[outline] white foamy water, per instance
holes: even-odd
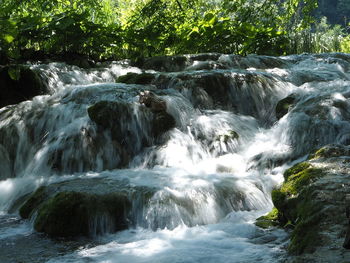
[[[41,252],[34,242],[51,248],[40,257],[40,262],[277,262],[285,256],[286,232],[277,229],[261,230],[254,225],[255,219],[272,209],[271,190],[283,182],[283,171],[297,159],[302,160],[311,151],[329,143],[350,144],[350,106],[347,100],[350,96],[349,67],[350,57],[344,54],[290,56],[279,58],[256,56],[242,57],[216,54],[201,60],[199,56],[188,56],[185,71],[166,73],[152,71],[156,76],[151,85],[128,85],[114,82],[115,78],[128,72],[141,73],[142,69],[131,67],[125,62],[114,63],[87,70],[59,63],[31,66],[46,80],[50,94],[0,109],[0,245],[6,252],[0,252],[0,262],[9,262],[11,256],[22,262],[34,262]],[[130,229],[115,233],[109,233],[108,219],[92,225],[92,238],[81,241],[54,241],[33,231],[31,221],[19,220],[17,212],[27,196],[42,184],[68,191],[84,191],[98,194],[119,191],[127,194],[132,206],[128,219]],[[167,103],[167,111],[174,119],[177,126],[156,137],[154,133],[154,114],[138,102],[139,92],[150,89]],[[103,117],[104,128],[91,120],[88,114],[89,107],[98,103],[109,110]],[[280,120],[276,119],[275,108],[278,101],[291,94],[295,99],[294,104]],[[29,249],[32,255],[26,258],[23,254]],[[95,233],[105,233],[101,237]],[[20,251],[16,255],[16,245]]]

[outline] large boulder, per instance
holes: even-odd
[[[350,251],[342,247],[346,245],[346,231],[349,226],[349,220],[346,214],[346,206],[345,199],[346,195],[350,194],[350,177],[349,173],[350,165],[349,147],[337,145],[329,145],[319,150],[312,154],[309,160],[297,164],[284,172],[285,181],[280,188],[273,190],[272,195],[273,202],[276,209],[266,217],[259,219],[257,224],[263,226],[274,225],[278,224],[291,229],[290,242],[288,248],[289,252],[297,256],[291,258],[291,262],[346,262],[346,259],[350,258]]]
[[[111,129],[113,138],[118,141],[123,141],[127,151],[134,154],[144,147],[151,145],[154,140],[175,126],[175,120],[173,116],[166,112],[166,102],[152,92],[146,91],[140,93],[140,104],[143,104],[145,107],[124,102],[116,101],[100,101],[88,108],[88,114],[91,120],[104,129]],[[135,148],[136,142],[142,142],[142,144]]]
[[[104,195],[98,195],[76,192],[60,192],[48,199],[38,210],[38,214],[34,223],[34,228],[39,232],[43,232],[51,236],[60,237],[78,236],[82,235],[86,236],[108,232],[114,232],[118,230],[122,230],[128,228],[127,216],[130,206],[130,202],[124,194],[119,193]],[[106,225],[105,229],[100,227],[103,223]]]
[[[39,75],[28,66],[22,65],[15,65],[13,66],[8,66],[0,67],[0,108],[10,104],[16,104],[22,101],[30,99],[35,96],[46,93],[46,88],[39,76]]]
[[[34,218],[34,229],[39,232],[43,232],[51,236],[58,237],[93,236],[99,234],[110,233],[127,228],[129,223],[129,213],[131,209],[131,202],[127,194],[128,191],[117,182],[112,185],[108,180],[98,179],[77,179],[40,187],[32,194],[31,194],[20,208],[19,212],[22,218]]]

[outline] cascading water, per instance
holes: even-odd
[[[0,262],[275,262],[284,257],[283,247],[287,236],[282,230],[261,230],[254,225],[254,219],[272,209],[271,190],[283,181],[282,171],[296,160],[327,143],[350,144],[350,106],[347,99],[350,95],[350,56],[343,54],[305,55],[276,58],[260,56],[243,57],[217,54],[185,56],[178,65],[168,57],[154,65],[149,61],[142,68],[154,77],[145,85],[114,83],[116,78],[129,72],[142,73],[142,69],[129,66],[127,62],[113,63],[86,70],[58,63],[31,65],[32,69],[39,72],[48,87],[50,94],[36,97],[32,100],[0,109],[0,249]],[[128,216],[128,229],[115,233],[109,215],[93,217],[90,222],[90,239],[54,240],[33,231],[31,221],[19,220],[18,209],[31,192],[44,184],[54,191],[75,191],[103,194],[117,191],[125,193],[132,205]],[[139,93],[149,89],[166,104],[167,115],[174,117],[175,125],[161,131],[166,120],[139,103]],[[275,111],[277,102],[289,95],[293,96],[293,107],[278,120]]]

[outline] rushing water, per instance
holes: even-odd
[[[284,169],[326,143],[350,144],[350,106],[347,100],[350,96],[350,56],[342,54],[306,55],[275,58],[260,56],[244,57],[212,54],[208,55],[187,56],[184,64],[178,65],[164,59],[162,68],[147,66],[148,72],[156,75],[151,85],[115,84],[116,77],[130,72],[141,73],[142,69],[129,66],[128,62],[109,63],[87,70],[59,63],[31,65],[33,69],[39,72],[48,86],[49,94],[35,97],[31,100],[0,109],[0,262],[277,262],[285,259],[286,232],[275,229],[263,230],[254,225],[255,219],[272,209],[271,190],[282,182]],[[119,189],[128,192],[132,202],[129,230],[109,234],[108,222],[92,224],[92,237],[71,240],[51,239],[34,231],[30,220],[21,220],[18,215],[18,205],[40,185],[55,185],[70,190],[83,189],[97,193]],[[157,139],[152,134],[150,115],[138,101],[139,92],[150,89],[167,103],[167,112],[175,118],[176,126]],[[118,130],[103,129],[90,120],[86,109],[99,101],[117,102],[121,109],[115,113]],[[276,102],[291,94],[295,97],[295,106],[278,121],[275,112]]]

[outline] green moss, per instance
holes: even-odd
[[[284,192],[283,192],[278,189],[274,189],[271,194],[272,196],[272,200],[274,205],[277,209],[281,209],[284,205],[286,201],[287,197],[287,194]]]
[[[114,230],[126,229],[127,225],[126,217],[130,207],[130,203],[125,195],[121,194],[96,195],[77,192],[60,192],[48,200],[39,208],[37,217],[34,223],[34,228],[39,232],[43,232],[51,236],[60,237],[80,236],[81,235],[86,236],[90,234],[91,228],[90,230],[91,222],[99,215],[107,215],[114,220],[113,221]]]
[[[64,236],[62,237],[81,235],[87,235],[89,230],[88,221],[88,207],[87,205],[89,201],[83,194],[72,192],[62,192],[57,194],[46,202],[43,205],[39,210],[33,227],[39,232],[44,232],[53,236]]]
[[[47,197],[46,188],[45,186],[41,186],[31,195],[27,201],[23,204],[19,210],[19,213],[22,218],[26,219],[30,217],[34,210],[36,210],[44,201]]]
[[[322,169],[314,168],[309,162],[302,162],[286,170],[284,176],[286,180],[280,188],[272,191],[272,199],[274,204],[278,211],[277,216],[279,223],[285,227],[292,227],[291,242],[288,250],[293,253],[300,254],[304,252],[312,252],[313,249],[319,241],[318,232],[318,225],[322,212],[321,207],[314,202],[312,187],[310,184],[315,180],[325,174]]]
[[[322,215],[320,206],[315,204],[310,198],[304,198],[307,200],[302,200],[296,210],[297,210],[298,221],[291,235],[291,241],[288,249],[291,253],[300,254],[305,252],[310,253],[314,252],[314,248],[320,243],[320,239],[318,231],[318,225]]]
[[[125,75],[123,75],[117,78],[116,82],[130,84],[149,84],[155,79],[155,75],[150,73],[141,73],[141,74],[129,72]]]
[[[278,217],[278,210],[275,208],[273,208],[267,215],[263,216],[260,217],[256,219],[255,225],[262,228],[267,228],[280,225],[279,224]]]
[[[299,163],[288,169],[284,172],[284,179],[287,180],[291,175],[296,174],[304,170],[305,169],[309,168],[311,165],[307,162],[302,162],[300,163]]]
[[[345,156],[349,156],[350,154],[350,153],[349,149],[339,145],[328,145],[324,147],[323,147],[315,152],[309,156],[309,159],[330,158],[333,157]]]
[[[281,188],[281,191],[286,193],[289,195],[294,195],[298,194],[303,187],[309,184],[316,179],[324,175],[322,169],[314,168],[307,168],[305,169],[289,176],[287,182],[285,182]]]

